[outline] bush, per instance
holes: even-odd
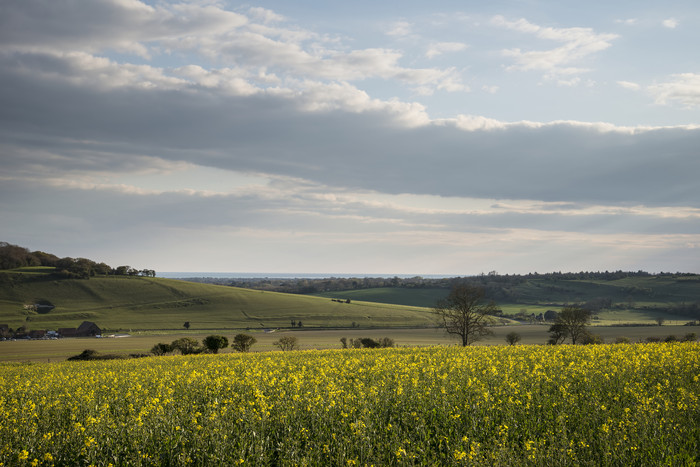
[[[581,339],[581,343],[585,345],[589,345],[602,344],[604,343],[603,339],[598,335],[593,334],[589,333],[586,333]]]
[[[385,338],[380,339],[379,343],[381,348],[389,348],[394,347],[395,344],[393,339],[392,339],[388,337],[383,337]]]
[[[205,348],[210,352],[216,354],[221,349],[228,347],[229,343],[227,337],[220,335],[211,335],[203,339],[202,343]]]
[[[683,341],[690,342],[697,340],[697,337],[696,333],[692,332],[687,334],[686,334],[683,339]]]
[[[628,344],[630,343],[630,339],[627,337],[624,336],[616,338],[615,343],[618,344]]]
[[[348,346],[348,342],[345,338],[341,338],[341,343],[343,344],[343,348],[388,348],[396,346],[394,340],[388,337],[385,337],[378,340],[378,341],[371,338],[364,338],[350,339]]]
[[[678,342],[678,338],[674,335],[669,335],[663,340],[668,343],[671,342]]]
[[[170,353],[174,350],[173,346],[171,344],[163,343],[158,343],[152,347],[151,352],[153,355],[160,356]]]
[[[283,351],[289,351],[294,350],[298,348],[298,339],[293,336],[285,336],[272,343]]]
[[[248,352],[250,349],[257,341],[253,336],[245,334],[237,334],[233,339],[231,346],[234,350],[241,352]]]
[[[178,350],[183,355],[187,355],[199,353],[203,350],[199,347],[199,343],[196,339],[188,337],[183,337],[172,342],[171,346],[174,350]]]
[[[506,335],[505,339],[509,345],[514,345],[521,340],[521,336],[519,333],[515,332],[511,332]]]

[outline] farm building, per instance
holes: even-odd
[[[102,333],[101,329],[93,322],[84,321],[78,328],[60,328],[58,331],[61,337],[94,337]]]

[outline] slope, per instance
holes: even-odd
[[[191,329],[226,329],[290,327],[292,321],[302,322],[304,327],[349,327],[354,323],[363,327],[381,327],[430,326],[434,325],[431,310],[415,307],[365,302],[341,303],[324,298],[267,292],[159,278],[120,276],[93,277],[89,279],[57,279],[45,271],[35,272],[30,268],[0,274],[0,322],[14,328],[25,325],[28,329],[55,329],[61,327],[75,327],[85,320],[93,321],[106,330],[135,330],[164,329],[182,330],[184,322],[191,322]],[[56,307],[46,314],[24,309],[24,305],[30,305],[35,303],[50,303]]]

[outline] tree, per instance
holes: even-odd
[[[283,351],[289,351],[294,350],[298,348],[298,339],[293,336],[285,336],[272,343]]]
[[[227,337],[220,335],[210,335],[203,339],[202,343],[205,348],[211,352],[215,354],[221,349],[228,347],[229,343]]]
[[[661,317],[657,317],[655,320],[659,326],[662,326],[665,322],[665,318]]]
[[[490,322],[490,316],[497,312],[497,308],[493,302],[482,304],[486,292],[482,287],[466,284],[454,286],[446,299],[439,301],[434,310],[439,317],[441,324],[448,333],[458,335],[461,339],[462,345],[466,346],[486,335],[491,333],[487,326]]]
[[[582,338],[586,336],[587,332],[586,326],[590,323],[591,315],[590,311],[577,306],[566,306],[559,313],[554,324],[550,327],[549,331],[551,336],[550,343],[557,344],[563,342],[567,337],[571,338],[572,344],[576,344]]]
[[[190,322],[188,321],[184,323],[183,325],[188,331],[190,327]]]
[[[154,345],[152,349],[151,348],[151,353],[158,356],[161,356],[171,352],[174,350],[172,345],[171,344],[163,343],[159,343],[155,345]]]
[[[246,334],[237,334],[233,339],[231,346],[234,350],[241,352],[248,352],[252,346],[258,341],[254,337]]]
[[[506,340],[509,345],[514,345],[521,340],[521,337],[519,333],[515,332],[511,332],[506,335]]]
[[[186,355],[198,353],[202,350],[199,347],[199,343],[196,339],[188,337],[183,337],[172,342],[172,349],[180,351],[181,354]]]
[[[560,323],[555,322],[549,329],[550,337],[548,344],[552,345],[556,345],[561,344],[565,341],[567,337],[567,333],[564,325]]]

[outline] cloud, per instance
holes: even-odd
[[[35,164],[57,170],[91,161],[95,170],[108,170],[117,161],[142,155],[224,169],[297,177],[328,185],[393,193],[409,192],[447,196],[524,199],[697,206],[698,160],[694,151],[700,141],[700,130],[692,128],[622,128],[607,124],[511,122],[468,116],[433,121],[419,104],[374,99],[349,84],[306,83],[300,90],[267,89],[247,90],[201,86],[185,78],[161,79],[163,70],[149,69],[149,86],[132,69],[109,62],[95,62],[81,55],[56,56],[0,54],[0,122],[0,139],[10,146],[25,147],[27,141],[61,157],[35,156]],[[5,153],[12,164],[23,165],[19,153]]]
[[[433,58],[437,56],[441,55],[445,53],[458,52],[467,49],[468,45],[463,43],[457,42],[439,42],[431,45],[428,49],[425,54],[427,58]]]
[[[617,84],[622,87],[629,90],[637,91],[641,89],[640,85],[636,83],[628,81],[617,81]]]
[[[83,4],[70,1],[9,0],[0,18],[0,209],[3,240],[61,254],[100,258],[106,244],[117,265],[127,254],[153,268],[175,263],[173,249],[186,258],[187,269],[326,270],[331,263],[345,270],[369,272],[465,273],[464,266],[511,271],[555,270],[565,256],[573,268],[645,268],[634,257],[652,257],[654,264],[688,264],[676,246],[700,244],[698,187],[700,128],[692,125],[669,127],[619,126],[604,122],[505,120],[468,112],[436,119],[425,102],[387,96],[469,91],[456,67],[422,66],[420,61],[466,50],[464,42],[423,42],[414,54],[382,44],[354,48],[352,40],[305,29],[273,11],[256,7],[227,12],[221,2],[145,3],[133,0],[97,0]],[[613,37],[583,28],[557,29],[496,17],[491,24],[561,46],[539,52],[527,46],[512,55],[514,69],[538,70],[562,85],[581,85],[585,61],[610,45]],[[661,104],[697,106],[697,76],[684,73],[647,89]],[[497,86],[478,87],[491,102],[508,94],[504,80]],[[400,46],[414,26],[404,21],[393,30]],[[622,88],[641,89],[635,82],[619,81]],[[370,88],[379,80],[382,94],[372,94]],[[65,251],[79,237],[81,250]]]
[[[547,50],[537,50],[524,51],[519,48],[506,49],[501,52],[504,56],[513,58],[515,64],[507,68],[511,70],[528,71],[532,70],[545,72],[545,76],[554,77],[564,75],[571,75],[583,73],[590,70],[576,65],[592,55],[606,49],[611,46],[611,41],[617,38],[617,34],[603,33],[597,33],[589,28],[562,28],[542,27],[531,23],[524,19],[510,21],[502,16],[496,16],[491,19],[491,24],[495,26],[534,36],[540,39],[564,43],[562,46]]]
[[[411,23],[404,21],[397,21],[390,25],[387,30],[386,34],[390,36],[407,36],[411,34],[413,25]]]
[[[149,57],[152,51],[149,47],[153,41],[189,37],[193,35],[214,35],[235,29],[248,23],[245,16],[210,5],[183,4],[150,6],[137,0],[95,0],[78,4],[69,0],[9,0],[3,4],[3,13],[0,17],[0,42],[3,46],[25,49],[56,50],[67,47],[77,51],[92,52],[106,48]]]
[[[675,29],[678,26],[679,22],[674,18],[669,18],[662,21],[662,25],[667,28],[671,29]]]
[[[678,103],[687,108],[694,108],[700,105],[700,74],[687,73],[677,74],[671,76],[671,81],[655,84],[648,87],[648,91],[653,95],[657,104],[662,105],[669,105],[674,103]]]

